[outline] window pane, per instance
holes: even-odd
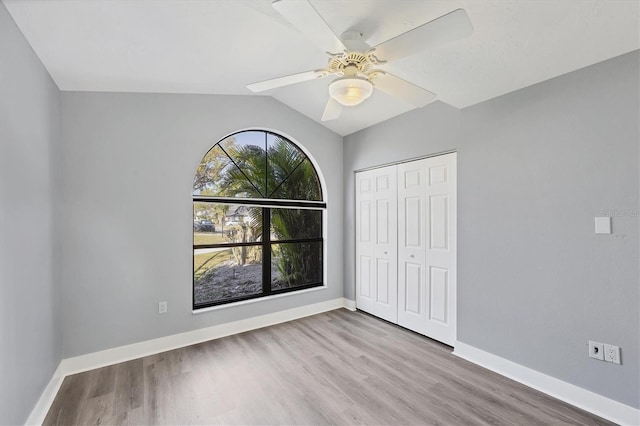
[[[265,132],[242,132],[224,139],[217,144],[205,155],[198,168],[194,180],[193,195],[201,195],[254,198],[264,198],[266,194],[266,165]]]
[[[235,134],[220,142],[224,149],[239,168],[241,172],[234,176],[229,176],[227,188],[239,195],[230,196],[240,196],[248,198],[267,198],[266,182],[267,180],[266,171],[267,167],[266,160],[266,133],[259,131],[247,131]]]
[[[233,196],[228,193],[228,187],[225,177],[235,172],[237,175],[239,171],[224,151],[220,147],[217,143],[204,157],[199,165],[194,178],[193,189],[193,195],[226,196]]]
[[[194,233],[194,245],[209,244],[226,244],[262,241],[262,208],[240,205],[213,203],[194,202],[194,223],[193,227]]]
[[[300,243],[272,244],[272,257],[271,286],[272,290],[278,290],[296,287],[311,284],[322,283],[322,242],[314,242],[312,243]]]
[[[194,238],[193,236],[194,245],[223,243],[222,235],[220,231],[220,223],[223,217],[224,212],[220,210],[220,204],[200,203],[193,203],[193,226]]]
[[[322,211],[318,210],[273,208],[271,211],[271,237],[272,241],[283,240],[318,238],[322,237]]]
[[[262,250],[260,246],[246,246],[242,247],[235,247],[211,249],[194,249],[194,306],[255,295],[262,293]]]
[[[280,182],[278,187],[270,193],[270,198],[277,199],[320,201],[322,200],[321,187],[316,173],[310,161],[305,156],[301,163],[296,163],[284,180]]]
[[[268,182],[267,189],[269,198],[273,198],[275,193],[280,192],[279,189],[283,183],[303,160],[306,159],[306,155],[298,148],[287,140],[274,134],[267,135],[267,153],[268,175]],[[285,197],[277,197],[280,198],[287,198]]]

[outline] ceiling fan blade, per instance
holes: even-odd
[[[394,75],[386,72],[376,77],[374,83],[375,88],[400,99],[417,107],[421,107],[426,105],[431,102],[436,98],[435,94],[425,89],[413,84]]]
[[[330,97],[326,105],[321,121],[328,121],[336,119],[340,117],[343,107],[343,106],[334,99]]]
[[[253,83],[246,86],[249,89],[254,92],[260,92],[280,87],[324,77],[324,73],[320,71],[308,71],[300,73],[281,77],[260,82]]]
[[[473,27],[466,12],[462,9],[457,9],[451,12],[413,29],[397,36],[376,46],[376,55],[380,60],[390,61],[412,55],[424,50],[430,47],[461,39],[469,35],[473,32]]]
[[[301,33],[314,43],[324,51],[334,53],[342,53],[346,48],[340,39],[335,34],[309,1],[305,0],[274,0],[272,5],[276,11],[280,14]]]

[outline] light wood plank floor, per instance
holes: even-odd
[[[410,424],[457,425],[601,425],[610,423],[454,356],[449,347],[365,314],[341,309],[289,322],[66,377],[45,421],[45,425],[176,424],[279,424],[294,425],[351,424],[386,425]]]

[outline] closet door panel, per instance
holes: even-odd
[[[389,307],[390,301],[392,299],[389,294],[390,290],[390,283],[391,279],[390,274],[390,262],[385,259],[378,259],[377,262],[376,277],[377,275],[376,296],[376,302],[383,305],[385,307]]]
[[[448,201],[448,196],[445,194],[438,194],[429,197],[429,204],[430,208],[429,215],[430,219],[429,224],[429,235],[430,233],[429,249],[434,250],[441,250],[448,251]]]
[[[374,311],[375,315],[391,322],[397,323],[397,300],[398,296],[397,275],[397,188],[396,166],[390,166],[375,170],[375,186],[376,224],[375,228],[376,236],[375,252],[376,272],[376,297]]]
[[[373,284],[371,274],[372,264],[372,260],[370,256],[360,255],[358,265],[358,271],[360,279],[359,282],[360,283],[358,296],[367,299],[372,299],[372,292]]]
[[[398,225],[399,229],[398,254],[399,269],[398,280],[398,324],[418,332],[423,332],[426,315],[425,251],[426,247],[425,212],[425,189],[428,177],[425,173],[425,160],[420,160],[398,165],[398,208],[399,212]]]
[[[423,265],[409,262],[405,262],[405,272],[403,286],[403,303],[402,318],[404,323],[406,315],[412,315],[418,318],[424,315],[424,311],[421,294],[423,293],[424,284],[423,281]]]
[[[374,193],[375,175],[372,171],[356,173],[356,280],[356,304],[359,309],[373,314],[375,303],[375,282],[376,278],[375,269],[375,241],[376,235],[374,226],[376,222]]]
[[[428,177],[428,183],[425,194],[427,203],[426,214],[427,247],[425,260],[427,273],[426,278],[427,284],[426,301],[427,315],[423,333],[430,337],[450,345],[454,345],[456,338],[456,211],[456,153],[426,159],[426,173]]]
[[[446,325],[449,321],[448,314],[449,309],[448,308],[448,269],[444,268],[434,267],[433,266],[429,268],[430,272],[429,277],[429,299],[430,303],[429,310],[429,320],[436,321]]]
[[[397,188],[396,165],[383,168],[356,173],[356,304],[358,308],[392,322],[397,322]]]

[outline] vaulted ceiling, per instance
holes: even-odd
[[[2,0],[61,91],[100,91],[256,95],[245,87],[249,83],[325,67],[328,56],[305,38],[270,5],[272,0]],[[436,93],[439,101],[462,108],[640,48],[639,0],[310,0],[314,7],[337,35],[349,30],[361,31],[369,45],[375,45],[458,8],[465,9],[475,29],[471,36],[431,48],[387,65],[387,71]],[[321,123],[339,134],[345,135],[406,112],[414,107],[376,90],[373,96],[360,105],[345,109],[340,119]],[[273,97],[319,123],[328,97],[329,77],[271,90],[262,94]]]

